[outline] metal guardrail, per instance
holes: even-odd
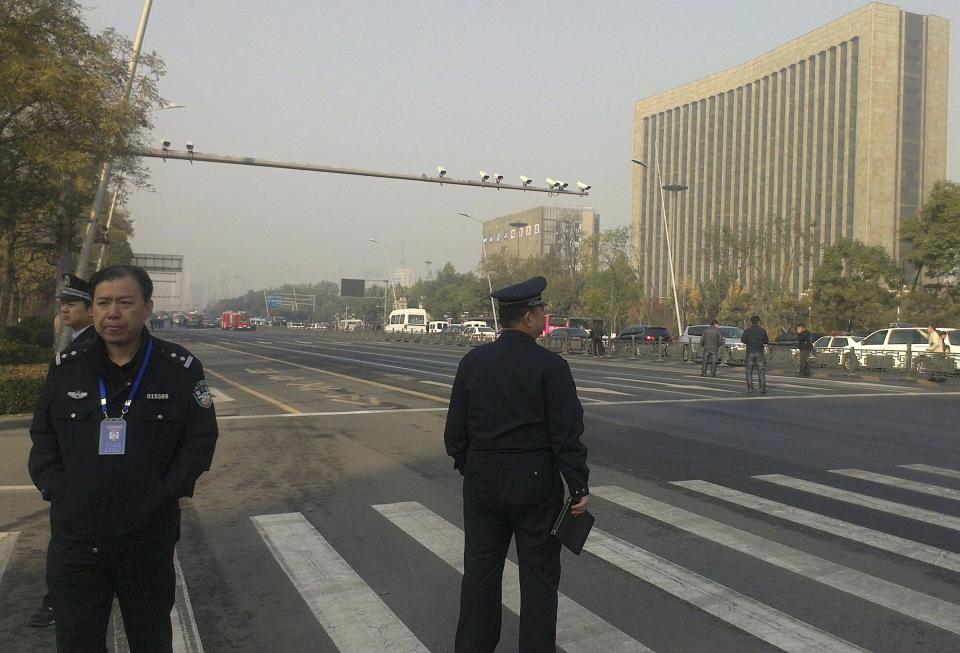
[[[914,353],[909,345],[905,350],[873,350],[868,352],[846,348],[819,348],[810,353],[810,364],[812,368],[840,370],[853,374],[864,371],[897,374],[914,378],[960,376],[960,353],[932,354],[922,351]],[[400,342],[462,347],[479,345],[490,339],[472,340],[463,334],[407,332],[386,332],[370,329],[351,331],[315,329],[296,329],[304,335],[329,340],[354,340],[362,342]],[[660,342],[648,342],[635,338],[626,339],[610,338],[604,340],[604,357],[634,360],[661,361],[682,361],[685,346],[689,361],[699,365],[702,353],[698,343]],[[588,339],[540,337],[537,342],[555,353],[592,355],[592,344]],[[782,368],[798,368],[801,354],[795,348],[774,345],[766,347],[765,356],[768,366]],[[745,365],[746,350],[725,345],[721,349],[719,362],[732,366]]]

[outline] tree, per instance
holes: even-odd
[[[921,281],[923,274],[935,280],[935,293],[939,294],[942,278],[949,276],[955,277],[960,271],[960,185],[946,181],[937,181],[917,217],[903,221],[900,237],[907,245],[905,259],[917,269],[912,283],[912,290],[916,291]]]
[[[51,266],[50,277],[71,267],[84,212],[90,205],[97,181],[98,164],[108,157],[116,157],[139,143],[144,130],[149,127],[148,108],[160,103],[156,85],[163,67],[156,55],[144,54],[141,58],[144,73],[137,78],[131,102],[118,102],[126,74],[129,43],[111,30],[98,35],[91,34],[81,18],[79,5],[71,0],[0,0],[0,238],[3,242],[3,272],[0,281],[0,324],[8,322],[19,270],[15,264],[20,250],[47,252],[46,260],[32,263]],[[134,184],[146,183],[139,160],[122,156],[117,164]]]
[[[868,246],[856,240],[840,239],[824,251],[822,263],[816,271],[811,285],[812,297],[811,312],[813,321],[824,330],[840,329],[869,330],[895,316],[897,297],[896,293],[902,286],[902,276],[898,266],[882,246]]]

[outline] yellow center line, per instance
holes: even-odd
[[[269,403],[291,414],[300,414],[300,411],[280,401],[230,379],[223,375],[212,370],[208,367],[204,367],[205,372],[237,388]]]

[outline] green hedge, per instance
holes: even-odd
[[[25,317],[17,324],[11,325],[0,329],[0,339],[33,345],[49,350],[53,348],[54,335],[52,318],[38,317]]]
[[[46,379],[47,365],[43,364],[32,364],[30,365],[6,365],[0,368],[0,414],[10,414],[31,413],[34,409],[42,387]]]
[[[38,363],[43,363],[53,359],[50,353],[50,349],[35,344],[8,340],[0,340],[0,365],[4,366],[11,365]]]

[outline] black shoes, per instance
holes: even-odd
[[[30,616],[29,625],[32,627],[47,627],[55,624],[55,619],[52,607],[49,604],[49,599],[46,595],[42,600],[42,604],[39,610]]]

